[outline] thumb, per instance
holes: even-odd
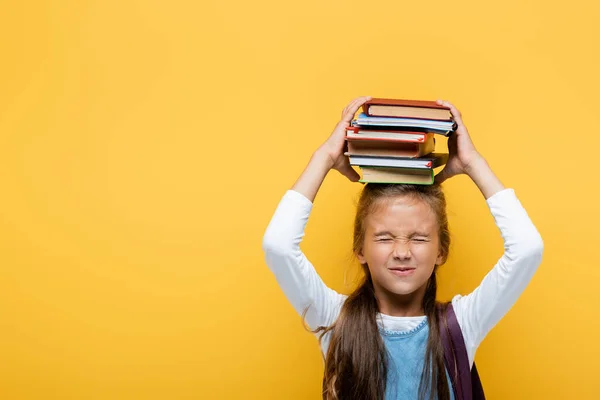
[[[450,177],[446,167],[445,168],[436,175],[435,174],[434,180],[434,184],[438,184],[437,185],[441,184],[445,181]]]
[[[346,163],[338,170],[341,174],[347,177],[350,181],[355,182],[359,181],[360,177],[360,175],[349,165],[351,164]]]

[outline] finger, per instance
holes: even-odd
[[[360,101],[363,98],[361,97],[357,98],[356,98],[350,101],[350,103],[343,109],[342,114],[342,118],[344,118],[344,117],[352,106],[356,103]]]
[[[361,96],[351,101],[344,109],[342,113],[342,117],[338,123],[335,129],[336,131],[340,132],[340,136],[342,134],[341,131],[345,136],[345,129],[350,123],[359,107],[363,105],[364,103],[372,98],[371,96]]]
[[[458,110],[451,102],[444,100],[437,100],[437,103],[446,107],[450,109],[453,115],[454,116],[461,117],[461,113]]]
[[[462,115],[460,111],[451,103],[447,101],[443,100],[437,100],[438,104],[442,105],[445,107],[449,108],[454,119],[458,125],[464,125],[463,121],[462,120]]]
[[[364,96],[356,99],[351,102],[344,110],[342,117],[342,122],[349,123],[352,119],[357,111],[364,103],[372,98],[371,96]]]
[[[349,122],[348,116],[350,113],[350,117],[353,117],[356,112],[361,105],[366,101],[364,96],[359,98],[355,99],[349,103],[343,111],[342,114],[341,120]]]

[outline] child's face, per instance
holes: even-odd
[[[421,200],[406,196],[399,196],[382,202],[365,220],[365,236],[362,251],[357,255],[361,264],[367,264],[371,274],[377,295],[407,295],[412,294],[420,289],[424,292],[426,284],[434,269],[435,265],[443,262],[440,254],[438,226],[437,218],[429,205]]]

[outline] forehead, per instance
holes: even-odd
[[[429,205],[424,201],[411,196],[398,196],[393,198],[380,200],[375,205],[365,220],[366,233],[372,233],[383,230],[400,233],[407,233],[417,231],[433,232],[438,230],[437,217]]]

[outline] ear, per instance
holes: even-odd
[[[362,248],[356,255],[357,258],[360,264],[366,264],[366,258],[364,256]]]
[[[436,266],[438,266],[444,264],[446,260],[446,256],[440,252],[439,251],[436,261]]]

